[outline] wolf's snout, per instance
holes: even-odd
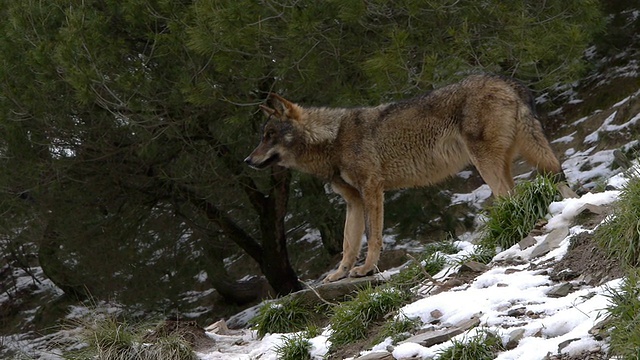
[[[254,169],[258,170],[262,169],[262,168],[259,162],[256,161],[252,155],[251,153],[250,155],[245,158],[244,161],[248,166]]]

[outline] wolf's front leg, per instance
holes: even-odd
[[[345,183],[339,184],[332,184],[334,191],[341,195],[345,199],[347,206],[346,216],[343,241],[343,257],[337,270],[327,276],[324,280],[325,283],[339,280],[346,277],[355,264],[358,254],[360,250],[362,237],[364,233],[364,216],[363,203],[359,193],[356,189]]]
[[[367,232],[368,250],[364,265],[353,268],[349,274],[353,277],[361,277],[373,274],[376,268],[382,249],[382,238],[384,211],[383,212],[384,198],[384,191],[381,182],[367,187],[363,190],[365,222],[367,227]]]

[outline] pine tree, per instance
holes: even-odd
[[[277,293],[282,294],[301,289],[287,252],[287,208],[297,208],[300,214],[323,213],[311,224],[322,229],[329,251],[339,251],[339,214],[327,200],[322,186],[277,167],[265,174],[246,169],[241,162],[257,140],[262,117],[257,107],[272,90],[301,103],[341,106],[363,105],[415,95],[479,70],[512,75],[539,88],[574,80],[586,66],[581,55],[602,22],[596,0],[511,1],[337,1],[166,1],[162,0],[42,1],[25,0],[0,3],[0,128],[1,173],[0,178],[0,205],[9,216],[2,219],[3,255],[16,259],[14,250],[33,245],[45,273],[65,291],[76,296],[126,296],[126,289],[137,287],[158,293],[156,301],[186,288],[185,279],[206,268],[216,288],[231,301],[246,302],[258,295],[240,291],[221,261],[239,248],[254,260]],[[322,201],[305,201],[289,195],[291,186],[302,189],[306,197],[320,197]],[[327,212],[312,209],[322,203]],[[288,222],[300,221],[300,216],[292,216]]]

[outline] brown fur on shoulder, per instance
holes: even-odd
[[[384,190],[430,185],[441,181],[473,163],[495,195],[507,195],[514,185],[511,173],[511,164],[516,156],[521,155],[541,172],[562,174],[560,164],[550,147],[535,113],[532,96],[526,87],[513,79],[487,75],[473,75],[459,82],[408,100],[371,107],[349,108],[305,107],[291,102],[276,94],[270,94],[269,101],[272,107],[260,106],[269,119],[265,125],[261,142],[245,160],[253,168],[262,168],[276,164],[316,175],[330,182],[333,189],[345,199],[347,207],[343,247],[343,258],[337,271],[329,275],[325,280],[334,281],[347,276],[363,276],[374,271],[382,248]],[[365,228],[368,229],[368,252],[364,265],[354,268]]]

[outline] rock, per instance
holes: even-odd
[[[532,319],[537,319],[541,318],[541,315],[532,311],[527,311],[526,316]],[[537,334],[536,336],[538,336]],[[540,334],[539,336],[541,336]]]
[[[430,331],[419,334],[401,342],[402,343],[417,343],[425,347],[429,347],[449,340],[454,337],[480,324],[479,314],[471,318],[448,329]]]
[[[544,234],[544,231],[540,228],[534,228],[529,232],[528,236],[534,237],[535,236],[539,236]]]
[[[259,304],[248,308],[236,314],[231,316],[230,318],[226,320],[226,324],[228,328],[233,329],[240,329],[248,327],[249,322],[255,315],[259,309],[263,304],[261,303]]]
[[[526,264],[528,261],[522,257],[523,256],[512,254],[510,254],[503,258],[497,259],[494,261],[498,263],[503,263],[507,265],[519,265]]]
[[[610,326],[611,320],[611,318],[605,318],[594,325],[588,332],[591,335],[597,340],[600,341],[604,339],[609,336],[609,332],[608,330]]]
[[[577,281],[582,284],[591,284],[593,280],[593,278],[591,275],[587,274],[583,274],[578,277]]]
[[[557,184],[557,188],[559,192],[563,199],[574,198],[578,198],[579,196],[564,182],[562,182]]]
[[[577,272],[570,269],[564,269],[555,274],[551,275],[550,274],[550,279],[554,281],[567,281],[575,279],[581,275],[577,273]]]
[[[435,319],[440,319],[443,315],[443,313],[439,310],[437,309],[430,312],[430,316]]]
[[[217,334],[222,335],[235,335],[243,332],[241,331],[243,330],[233,330],[229,329],[225,320],[221,319],[215,323],[206,327],[205,330],[208,332]]]
[[[453,288],[459,287],[463,286],[468,287],[469,285],[461,279],[457,278],[451,278],[447,280],[442,284],[443,285],[438,286],[434,289],[432,291],[428,290],[423,294],[428,294],[433,295],[451,290]]]
[[[526,314],[526,309],[525,307],[522,307],[514,309],[508,311],[507,314],[507,316],[516,317],[522,316]]]
[[[305,303],[309,303],[313,304],[327,301],[331,301],[342,298],[355,292],[360,289],[368,287],[374,287],[384,283],[384,280],[371,276],[358,278],[347,278],[336,282],[324,284],[319,284],[307,289],[288,295],[292,298],[296,298]],[[254,316],[255,312],[264,304],[259,304],[244,310],[230,317],[226,322],[229,329],[239,329],[246,328],[250,319]]]
[[[549,297],[554,297],[556,298],[563,297],[569,294],[573,288],[573,285],[570,283],[565,283],[558,285],[549,290],[546,294]]]
[[[488,266],[479,262],[475,261],[466,261],[460,266],[459,273],[466,272],[470,272],[481,273],[486,271],[490,268]]]
[[[323,301],[317,297],[321,297],[325,301],[330,301],[344,297],[364,288],[377,286],[383,283],[384,281],[375,277],[369,276],[368,277],[354,278],[348,278],[335,282],[317,285],[307,289],[299,291],[290,295],[293,298],[306,302],[314,303]]]
[[[523,239],[518,243],[521,250],[527,249],[528,248],[536,244],[538,242],[530,235],[529,235]]]
[[[581,339],[579,338],[572,338],[574,339],[569,339],[562,342],[558,344],[558,353],[562,353],[560,352],[571,343],[575,341],[577,341]]]
[[[549,243],[552,249],[558,247],[561,242],[569,235],[569,229],[567,226],[563,226],[553,230],[549,233],[545,239],[545,241]]]
[[[539,219],[535,224],[533,228],[530,232],[529,235],[533,237],[534,236],[536,236],[544,234],[543,229],[542,231],[543,227],[549,222],[545,219]]]
[[[588,204],[590,203],[585,203],[577,209],[576,210],[576,215],[578,215],[584,213],[589,213],[593,214],[600,215],[606,212],[606,207],[598,205]]]
[[[507,275],[522,271],[522,269],[511,268],[507,268],[509,269],[506,269],[504,273]]]
[[[518,346],[519,341],[523,338],[525,333],[525,329],[517,329],[512,331],[509,335],[509,339],[506,344],[505,346],[507,350],[509,350],[513,349]]]
[[[531,254],[531,258],[539,257],[546,254],[552,250],[558,247],[561,242],[568,236],[569,230],[567,226],[562,226],[562,227],[555,229],[549,233],[543,241],[533,250]]]
[[[372,352],[360,357],[357,357],[356,360],[394,360],[394,358],[391,353],[390,353],[386,351],[375,351],[377,352]]]
[[[624,153],[618,149],[617,149],[613,151],[614,162],[623,169],[629,169],[632,165],[632,163]]]
[[[449,288],[457,287],[466,284],[461,280],[456,278],[452,278],[452,279],[447,280],[444,285]]]

